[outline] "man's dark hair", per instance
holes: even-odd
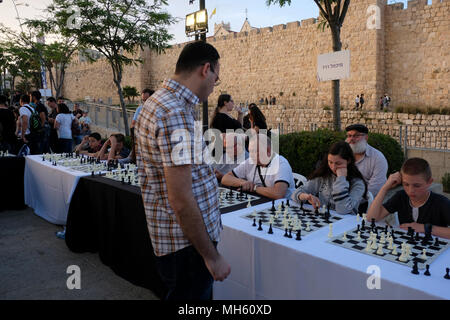
[[[188,44],[184,47],[178,59],[176,66],[175,74],[179,74],[185,72],[189,72],[193,71],[196,67],[200,66],[206,63],[210,63],[213,69],[217,64],[217,62],[220,58],[218,51],[211,45],[205,42],[201,41],[197,41]]]
[[[56,103],[56,99],[53,97],[48,97],[47,100],[47,102],[52,102]]]
[[[72,113],[69,109],[67,105],[63,103],[59,103],[61,104],[58,104],[58,113],[66,114],[70,114]]]
[[[0,95],[0,104],[6,105],[7,99],[8,98],[4,95]]]
[[[123,134],[119,133],[113,135],[116,137],[116,140],[119,144],[120,142],[124,143],[125,141],[125,136]]]
[[[101,140],[101,135],[99,133],[95,132],[92,133],[88,136],[91,137],[97,140]]]
[[[66,99],[62,96],[58,97],[58,100],[64,100]]]
[[[428,181],[432,178],[432,174],[431,169],[429,163],[425,160],[421,158],[410,158],[404,162],[401,169],[401,173],[409,175],[423,175],[423,176],[427,182]]]
[[[30,99],[29,95],[25,94],[24,94],[20,96],[20,101],[22,101],[24,103],[30,103]]]
[[[155,91],[148,88],[145,89],[141,92],[143,93],[147,93],[151,96]]]
[[[40,92],[38,91],[33,91],[31,94],[32,98],[35,98],[37,101],[41,101],[40,100],[42,96]]]

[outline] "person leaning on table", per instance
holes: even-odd
[[[323,205],[331,204],[331,209],[341,214],[356,213],[361,199],[366,196],[367,190],[367,184],[355,164],[355,160],[353,152],[348,143],[341,141],[332,145],[318,168],[312,173],[307,182],[293,193],[292,198],[295,202],[308,201],[315,209]]]

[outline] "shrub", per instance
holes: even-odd
[[[444,174],[442,178],[443,191],[447,193],[450,193],[450,172],[449,174],[448,172]]]
[[[301,174],[307,177],[313,172],[317,165],[327,153],[330,147],[334,142],[345,140],[345,132],[337,132],[326,129],[320,129],[313,132],[307,132],[307,131],[292,133],[280,136],[280,154],[288,160],[294,172]],[[399,143],[388,135],[374,133],[370,133],[368,141],[369,144],[383,153],[387,160],[388,164],[388,174],[399,171],[404,160],[403,152]]]

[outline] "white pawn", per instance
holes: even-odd
[[[251,207],[251,203],[250,198],[248,201],[247,208],[250,208]]]
[[[308,225],[306,227],[306,231],[310,231],[311,229],[310,228],[310,224],[308,221],[306,225]]]
[[[385,254],[383,252],[383,246],[381,243],[378,245],[378,249],[376,253],[377,255],[381,255]]]
[[[333,225],[331,222],[329,225],[329,229],[328,238],[332,238],[333,236],[332,232],[333,226]]]
[[[346,232],[344,232],[342,240],[346,241],[347,239]]]
[[[385,235],[383,231],[381,234],[380,241],[380,243],[383,244],[387,241],[385,241]]]
[[[397,245],[393,245],[393,250],[391,254],[395,256],[399,255],[398,254],[397,249]]]
[[[377,240],[378,239],[374,238],[373,237],[372,244],[371,248],[374,250],[376,250],[378,248],[377,244]]]
[[[389,243],[388,248],[390,250],[394,249],[393,248],[393,239],[390,237],[388,240]]]
[[[358,231],[356,240],[360,241],[361,239],[361,235],[360,237],[361,233],[362,232]]]
[[[424,247],[424,249],[422,251],[421,259],[426,260],[427,260],[426,250],[427,251]]]
[[[367,240],[367,244],[365,250],[365,251],[370,252],[371,250],[371,239],[369,239]]]
[[[399,261],[404,262],[408,261],[407,260],[406,255],[406,251],[403,247],[402,252],[399,258]]]
[[[356,218],[357,223],[359,223],[360,219],[359,213],[358,215],[357,213]]]

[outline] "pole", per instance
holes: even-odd
[[[203,102],[203,132],[205,132],[208,128],[208,100],[207,100]],[[200,0],[200,10],[206,9],[205,8],[205,0]],[[206,42],[206,32],[200,35],[200,40]]]

